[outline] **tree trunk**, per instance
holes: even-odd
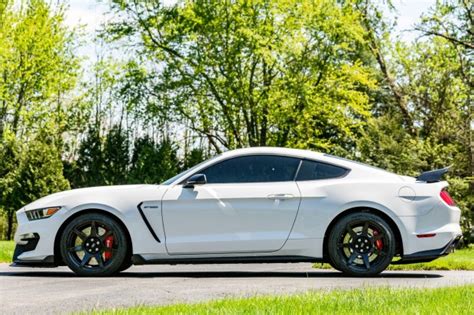
[[[7,231],[6,236],[7,240],[11,240],[13,235],[13,220],[15,212],[16,211],[8,210],[7,211]]]

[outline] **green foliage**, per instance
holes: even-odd
[[[14,211],[26,204],[42,196],[70,187],[63,176],[61,157],[62,143],[61,134],[70,127],[67,122],[70,117],[67,112],[71,106],[69,93],[75,86],[78,73],[78,59],[73,55],[74,35],[63,25],[64,12],[61,6],[52,9],[45,1],[39,0],[23,1],[1,1],[0,9],[0,209],[7,220],[7,228],[3,237],[12,238],[14,219]]]
[[[73,53],[73,35],[63,26],[64,14],[61,6],[55,12],[42,0],[19,1],[19,6],[14,6],[12,1],[7,3],[3,10],[0,28],[0,139],[6,128],[10,128],[15,133],[31,133],[43,128],[63,130],[65,112],[67,108],[65,102],[66,92],[72,89],[75,85],[77,74],[78,60]]]
[[[371,69],[365,66],[359,59],[364,52],[363,29],[358,20],[358,13],[349,5],[339,5],[331,1],[285,1],[185,2],[167,8],[157,2],[139,1],[133,2],[113,1],[115,11],[125,17],[121,22],[113,23],[108,28],[109,38],[115,39],[126,37],[136,44],[137,52],[159,70],[153,72],[140,85],[146,85],[150,95],[155,96],[157,108],[152,104],[145,109],[150,115],[169,113],[169,118],[179,123],[183,123],[208,140],[216,151],[243,146],[270,145],[306,147],[327,151],[349,150],[369,112],[367,91],[375,87]]]
[[[186,155],[185,156],[182,169],[185,170],[190,168],[198,164],[207,159],[206,155],[203,149],[199,148],[194,148]]]
[[[132,183],[145,183],[156,184],[174,176],[180,171],[180,162],[177,154],[176,147],[173,143],[168,140],[165,140],[160,143],[155,142],[154,140],[146,136],[147,137],[137,139],[135,143],[133,154],[129,180]]]
[[[14,213],[21,207],[39,198],[50,194],[54,192],[65,190],[69,188],[69,184],[63,175],[63,167],[59,151],[56,146],[52,143],[46,134],[41,134],[24,144],[16,143],[13,136],[7,137],[9,139],[0,144],[4,157],[2,160],[3,168],[3,175],[0,179],[0,200],[3,210],[6,214],[8,223],[8,227],[4,237],[11,239],[13,231]]]
[[[15,243],[12,241],[0,241],[0,263],[8,263],[12,261],[13,253],[14,253]]]
[[[474,203],[473,180],[471,179],[451,177],[448,181],[450,185],[449,190],[450,194],[457,203],[457,206],[462,210],[461,217],[461,225],[463,232],[463,240],[464,244],[474,243],[473,235],[474,233]]]
[[[93,127],[88,132],[86,138],[81,143],[78,151],[77,166],[70,172],[76,174],[73,178],[69,178],[73,187],[96,186],[103,184],[104,166],[103,142],[98,130]]]
[[[176,144],[166,139],[158,143],[148,136],[144,136],[136,139],[132,148],[129,137],[117,124],[102,137],[93,127],[88,132],[88,136],[81,142],[77,159],[71,163],[65,162],[66,171],[65,173],[74,188],[81,187],[134,183],[144,183],[157,184],[177,174],[181,169],[181,162],[178,156]],[[200,162],[201,156],[193,150],[190,157],[184,159],[189,163]]]
[[[129,163],[129,148],[128,137],[127,135],[120,126],[114,126],[106,135],[103,151],[104,163],[104,171],[103,178],[106,184],[124,184],[128,181],[126,177]]]
[[[464,286],[432,289],[396,288],[364,288],[352,290],[315,291],[302,294],[285,296],[261,296],[246,298],[227,298],[219,300],[194,304],[178,304],[166,306],[140,306],[124,309],[115,309],[107,311],[97,311],[93,314],[349,314],[368,314],[379,313],[382,309],[384,314],[471,314],[474,307],[474,284]]]

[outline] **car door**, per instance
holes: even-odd
[[[294,179],[300,160],[296,158],[270,155],[254,155],[231,158],[217,163],[197,172],[206,175],[207,183],[186,189],[182,184],[172,186],[165,194],[162,201],[163,219],[168,254],[187,254],[257,252],[267,252],[276,251],[283,246],[288,237],[296,217],[300,200],[300,194]]]

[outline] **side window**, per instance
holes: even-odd
[[[229,159],[214,165],[200,172],[206,175],[207,183],[241,183],[262,182],[293,181],[295,176],[298,165],[300,160],[296,158],[278,156],[264,155],[256,155],[254,156],[246,156]]]
[[[296,179],[298,181],[316,180],[323,179],[328,179],[341,177],[346,174],[348,170],[344,168],[324,163],[306,160],[303,160]]]

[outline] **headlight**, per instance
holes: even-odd
[[[28,220],[32,221],[33,220],[37,220],[46,218],[50,217],[62,208],[60,207],[49,207],[47,208],[46,208],[31,210],[26,211],[26,215],[28,219]]]

